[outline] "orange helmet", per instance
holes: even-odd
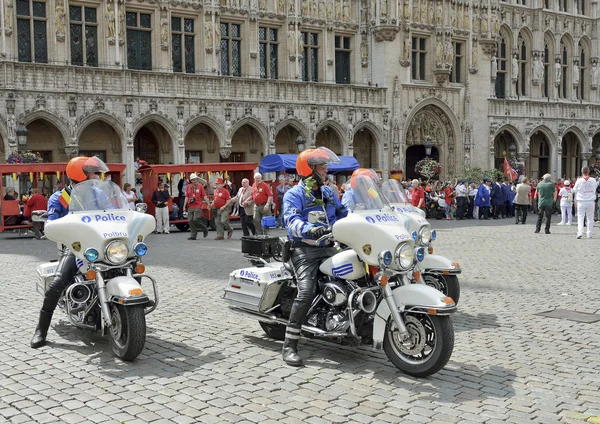
[[[296,169],[298,174],[304,177],[308,177],[313,173],[314,167],[320,164],[340,163],[340,161],[336,154],[329,149],[324,147],[317,148],[305,150],[298,155],[296,163]]]
[[[69,179],[77,182],[81,182],[87,180],[87,176],[83,168],[89,158],[87,157],[75,157],[70,160],[67,165],[66,169],[66,173]]]
[[[109,171],[107,165],[98,157],[94,156],[87,159],[83,166],[83,171],[86,173],[105,173]]]
[[[355,188],[359,180],[363,178],[367,178],[373,180],[374,183],[379,184],[380,182],[380,178],[378,174],[374,170],[366,168],[358,168],[351,174],[350,184],[352,188]]]

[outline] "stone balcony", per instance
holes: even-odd
[[[250,101],[263,103],[302,104],[313,104],[337,106],[354,106],[374,108],[386,108],[386,89],[365,86],[248,78],[207,75],[141,71],[85,67],[9,62],[3,62],[0,77],[0,88],[19,91],[35,91],[98,95],[111,95],[165,97],[169,98],[238,101]]]
[[[505,119],[514,120],[521,119],[532,120],[537,122],[546,121],[569,121],[574,122],[596,121],[596,125],[600,119],[600,104],[583,101],[575,103],[567,100],[558,101],[545,99],[488,99],[488,116],[493,119]]]

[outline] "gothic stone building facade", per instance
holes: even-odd
[[[129,165],[126,178],[131,182],[134,157],[138,156],[150,162],[219,161],[258,161],[268,153],[296,153],[296,138],[301,135],[310,145],[327,146],[339,154],[356,156],[361,165],[384,170],[403,169],[411,177],[416,161],[425,156],[425,139],[433,144],[432,155],[442,163],[446,177],[459,174],[464,167],[498,167],[504,151],[524,161],[531,177],[546,173],[571,176],[596,152],[600,129],[598,57],[597,1],[586,0],[518,0],[514,3],[483,0],[162,0],[0,0],[0,96],[0,155],[6,157],[18,148],[14,129],[21,123],[29,129],[26,149],[41,152],[48,161],[64,161],[75,154],[97,154],[110,162],[125,162]]]

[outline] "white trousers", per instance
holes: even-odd
[[[594,224],[594,201],[589,201],[581,202],[577,202],[578,233],[578,236],[582,236],[584,232],[584,220],[587,214],[587,236],[591,237],[592,233],[592,229]]]
[[[169,224],[169,214],[168,207],[159,208],[155,208],[156,226],[156,231],[160,233],[165,232],[169,232],[170,225]]]
[[[562,218],[561,223],[571,225],[572,223],[572,204],[570,204],[563,206],[561,204],[561,210]]]

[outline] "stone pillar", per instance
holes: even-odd
[[[553,177],[560,178],[562,177],[562,152],[561,143],[562,137],[557,137],[556,143],[554,144],[558,147],[552,149],[552,153],[553,162],[551,167],[553,171]],[[541,178],[541,175],[538,177]]]
[[[585,153],[581,153],[580,157],[582,162],[581,161],[581,166],[584,167],[584,166],[588,166],[588,162],[592,155],[592,153],[590,152],[583,152]]]
[[[123,157],[122,159],[126,166],[124,173],[124,178],[123,183],[127,182],[133,185],[131,186],[135,188],[135,171],[134,160],[135,162],[134,153],[134,146],[133,141],[131,143],[127,142],[128,143],[123,143],[126,147],[123,152]]]

